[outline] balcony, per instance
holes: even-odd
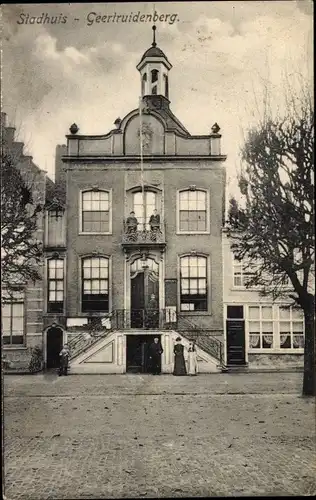
[[[139,224],[136,226],[132,226],[128,225],[124,222],[122,238],[122,246],[124,250],[141,249],[159,248],[162,252],[166,247],[165,228],[163,220],[158,227],[152,228],[147,224]]]
[[[176,314],[168,309],[134,309],[128,310],[118,309],[111,312],[111,327],[115,329],[128,329],[132,328],[141,329],[173,329],[176,325]]]

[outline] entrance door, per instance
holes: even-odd
[[[245,322],[243,318],[243,306],[227,306],[227,319],[226,323],[227,345],[227,365],[245,365]]]
[[[127,338],[126,365],[126,373],[150,373],[149,346],[153,341],[156,336],[160,340],[161,335],[128,335]]]
[[[159,322],[159,265],[152,259],[149,258],[145,260],[141,259],[137,259],[131,266],[131,328],[159,328]]]
[[[47,357],[46,366],[49,370],[49,368],[57,368],[59,365],[59,354],[62,348],[63,344],[63,332],[60,328],[56,327],[51,327],[47,332]]]

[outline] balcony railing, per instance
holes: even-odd
[[[165,237],[165,227],[163,222],[159,222],[161,223],[155,227],[150,227],[149,224],[142,224],[138,223],[137,226],[132,226],[124,222],[123,227],[122,241],[122,245],[127,246],[143,245],[148,246],[156,245],[165,246],[166,242]]]
[[[130,309],[132,310],[117,309],[112,312],[111,317],[111,327],[114,329],[129,329],[133,328],[150,329],[171,329],[175,327],[176,323],[176,318],[172,315],[168,309]]]

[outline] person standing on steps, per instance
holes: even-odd
[[[181,337],[177,337],[175,346],[174,347],[174,368],[173,375],[178,376],[182,376],[187,374],[187,373],[184,356],[184,347],[182,343],[181,342]]]
[[[149,300],[147,309],[146,314],[146,328],[158,328],[159,324],[159,312],[158,303],[155,294],[152,294],[150,300]]]
[[[149,360],[151,373],[154,375],[159,375],[161,370],[161,354],[163,353],[163,349],[158,337],[155,337],[153,342],[150,344],[148,353],[149,355]]]
[[[130,234],[133,239],[135,238],[136,240],[136,235],[137,231],[138,221],[135,215],[135,211],[131,211],[130,214],[127,219],[126,222],[127,233]]]
[[[188,354],[188,375],[194,376],[197,375],[198,371],[197,355],[195,343],[195,340],[192,340],[189,345]]]
[[[154,209],[153,213],[150,217],[149,222],[151,234],[151,238],[154,242],[157,238],[157,235],[160,229],[160,216],[157,211],[158,210]]]
[[[67,342],[63,347],[59,355],[60,357],[60,361],[59,376],[65,375],[66,377],[68,373],[68,368],[70,353],[70,352]]]

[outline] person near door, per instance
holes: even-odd
[[[150,370],[153,375],[157,375],[160,374],[161,366],[161,354],[163,353],[163,349],[158,337],[155,337],[153,342],[150,344],[148,353],[149,355]]]
[[[59,375],[60,376],[64,375],[67,376],[69,360],[70,355],[70,351],[68,345],[69,344],[64,344],[64,345],[59,355],[60,356],[60,360]]]
[[[157,237],[157,234],[160,228],[160,216],[157,211],[156,209],[155,209],[150,217],[149,222],[151,234],[151,239],[155,241]]]
[[[134,237],[136,237],[137,228],[138,224],[138,221],[135,215],[135,211],[131,211],[129,216],[126,221],[126,223],[127,233],[133,236]]]
[[[197,355],[195,343],[195,340],[192,340],[189,345],[188,354],[188,374],[193,376],[198,374],[198,370]]]
[[[147,315],[146,322],[146,327],[149,328],[157,328],[159,325],[159,314],[158,303],[155,294],[152,294],[150,299],[148,303],[147,312],[146,317]]]
[[[175,346],[174,347],[174,368],[173,375],[178,376],[182,376],[187,374],[187,373],[184,356],[184,347],[182,343],[181,342],[181,337],[177,337]]]

